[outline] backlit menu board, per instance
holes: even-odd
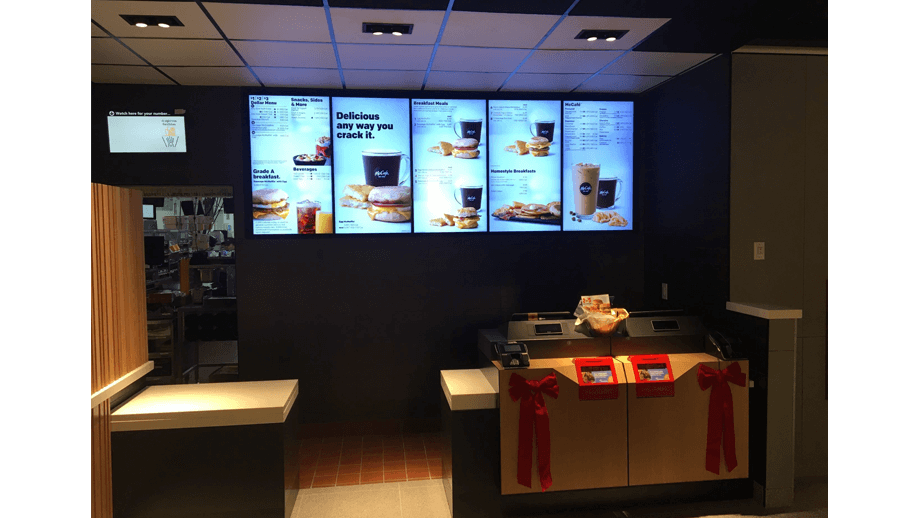
[[[413,176],[415,232],[486,232],[488,219],[483,214],[487,206],[486,182],[488,157],[485,139],[486,100],[412,99]]]
[[[359,98],[333,97],[332,102],[332,152],[335,163],[335,233],[411,233],[412,210],[409,108],[409,99],[393,98]]]
[[[560,186],[561,148],[558,142],[561,136],[561,113],[559,101],[499,101],[488,101],[489,188],[488,193],[489,231],[557,231],[561,229],[562,212]]]
[[[332,233],[332,161],[328,149],[330,138],[330,101],[329,97],[301,96],[249,95],[249,121],[252,199],[253,235]]]
[[[562,139],[565,161],[563,169],[563,230],[629,230],[633,228],[633,102],[585,101],[563,101],[563,128]]]

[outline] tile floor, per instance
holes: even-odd
[[[439,435],[434,433],[371,435],[308,437],[303,438],[300,456],[300,489],[307,489],[440,479],[442,475]]]
[[[421,480],[404,482],[304,489],[299,492],[292,518],[451,518],[441,480]],[[634,507],[623,509],[606,508],[544,514],[548,518],[579,518],[589,516],[593,518],[742,518],[752,516],[760,516],[774,518],[826,518],[828,514],[828,488],[826,480],[797,481],[795,505],[790,508],[766,511],[750,500],[740,500],[671,505]]]

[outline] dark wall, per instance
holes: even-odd
[[[650,91],[636,103],[642,110],[635,125],[642,134],[640,152],[641,160],[635,161],[646,185],[644,219],[645,248],[644,279],[645,307],[659,309],[686,309],[705,316],[722,314],[729,295],[729,207],[731,104],[731,62],[729,56],[720,56]],[[668,283],[668,301],[661,299],[661,283]]]
[[[302,418],[308,422],[321,422],[434,417],[438,415],[439,369],[474,367],[477,329],[500,326],[515,311],[573,311],[581,294],[610,293],[619,307],[636,308],[643,304],[643,178],[637,173],[635,215],[639,230],[610,233],[519,233],[466,235],[318,236],[302,239],[250,239],[244,234],[246,210],[237,210],[237,281],[240,375],[245,380],[296,378],[301,381]],[[150,87],[93,84],[93,182],[120,185],[233,185],[236,207],[245,207],[245,193],[250,187],[249,167],[242,146],[240,89],[208,87]],[[169,110],[186,108],[187,152],[184,156],[112,155],[108,151],[105,117],[109,110]]]

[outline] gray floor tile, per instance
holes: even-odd
[[[292,518],[401,518],[399,488],[391,488],[364,490],[359,486],[347,486],[330,491],[301,490]],[[375,484],[375,486],[387,486],[387,484]]]
[[[401,484],[400,493],[402,509],[402,518],[451,518],[450,511],[447,502],[445,493],[442,484],[435,485],[429,484],[409,486],[410,482],[405,485]]]

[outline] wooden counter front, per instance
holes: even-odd
[[[623,364],[628,382],[629,426],[629,485],[634,486],[655,484],[747,478],[749,465],[749,416],[748,385],[740,386],[730,384],[734,407],[734,424],[738,465],[729,473],[725,467],[724,450],[721,455],[720,475],[705,470],[705,461],[709,403],[711,388],[703,392],[697,381],[698,364],[702,363],[714,369],[724,369],[731,363],[703,353],[669,355],[675,380],[673,397],[637,398],[636,383],[633,367],[626,356],[615,357]],[[749,376],[748,360],[740,360],[739,364],[747,380]]]
[[[598,488],[622,487],[628,485],[626,377],[621,363],[613,362],[620,387],[618,399],[587,401],[580,401],[575,366],[570,358],[557,359],[532,359],[528,369],[503,370],[496,361],[499,372],[500,441],[501,455],[501,491],[503,495],[541,492],[538,470],[536,441],[533,445],[533,467],[531,477],[531,489],[517,483],[517,462],[520,401],[512,402],[509,392],[511,374],[516,373],[529,380],[540,380],[555,370],[559,389],[559,398],[545,397],[550,424],[552,485],[546,492]]]

